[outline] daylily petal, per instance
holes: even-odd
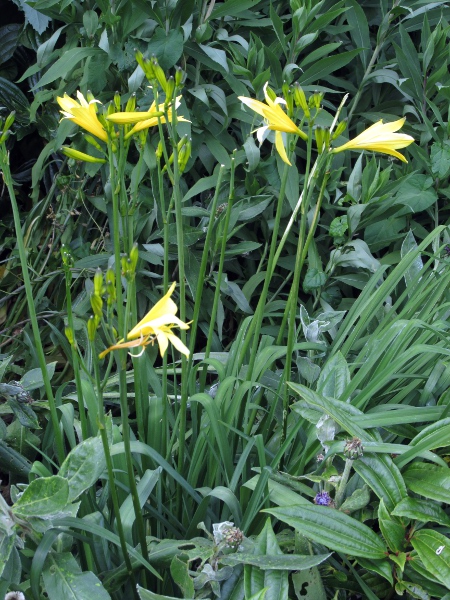
[[[172,344],[179,352],[183,354],[187,357],[189,357],[189,350],[179,338],[172,333],[166,333],[167,337]]]
[[[173,334],[172,327],[178,327],[185,330],[189,328],[189,324],[182,321],[174,315],[178,310],[176,305],[170,297],[174,290],[176,285],[174,281],[166,293],[137,325],[128,333],[126,342],[122,339],[116,344],[102,352],[98,357],[103,358],[109,352],[116,349],[140,347],[144,348],[149,344],[154,342],[156,337],[160,350],[161,356],[164,356],[168,346],[168,340],[175,346],[175,348],[187,356],[189,355],[189,351],[182,341]]]
[[[260,144],[261,145],[266,137],[269,129],[268,126],[262,126],[255,130],[257,138]]]
[[[405,117],[389,123],[383,124],[382,120],[372,125],[355,138],[338,147],[333,149],[333,153],[337,153],[346,150],[368,150],[383,153],[397,157],[403,162],[407,162],[404,156],[395,150],[406,147],[414,141],[414,138],[406,134],[400,133],[394,133],[404,125]]]
[[[283,139],[282,134],[280,131],[276,131],[275,134],[275,142],[276,148],[282,160],[287,164],[291,166],[291,162],[290,162],[286,152]]]
[[[63,119],[69,119],[87,131],[91,133],[103,141],[107,142],[108,138],[107,133],[98,119],[96,112],[95,105],[98,101],[94,99],[88,102],[84,97],[82,93],[78,89],[77,94],[79,102],[71,98],[66,94],[62,97],[57,97],[57,101],[62,109]]]
[[[167,351],[168,345],[168,337],[164,332],[160,332],[156,334],[157,340],[159,346],[160,352],[161,357],[164,357],[165,352]]]

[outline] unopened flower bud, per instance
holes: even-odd
[[[99,321],[92,315],[91,315],[87,323],[88,338],[91,343],[95,340],[97,328],[98,328]]]
[[[294,103],[293,92],[292,88],[289,88],[287,93],[285,97],[287,108],[288,115],[292,116],[294,112]]]
[[[135,242],[130,252],[129,259],[130,257],[131,270],[132,268],[133,273],[135,273],[138,260],[139,256],[138,248],[138,244],[136,243]]]
[[[98,296],[101,296],[103,292],[103,276],[102,272],[100,268],[98,268],[94,276],[94,294]]]
[[[116,298],[115,271],[109,267],[106,273],[106,281],[107,303],[109,307],[115,302]]]
[[[186,166],[191,154],[191,142],[192,141],[188,140],[187,141],[182,147],[178,155],[178,165],[180,173],[183,173],[186,167]]]
[[[171,75],[167,80],[166,88],[165,93],[166,91],[166,97],[165,104],[167,105],[171,102],[172,102],[174,90],[175,88],[175,81],[174,79]]]
[[[96,317],[101,318],[102,314],[103,302],[102,297],[95,294],[91,294],[90,301],[93,312]]]
[[[75,347],[75,341],[73,329],[70,327],[65,327],[65,335],[71,347]]]
[[[159,161],[161,159],[163,152],[163,146],[161,140],[158,143],[156,150],[155,151],[156,157]]]
[[[310,97],[308,103],[311,109],[312,108],[316,108],[317,110],[320,109],[323,98],[323,93],[315,91]]]
[[[125,111],[127,112],[131,112],[135,111],[136,105],[136,95],[137,94],[133,93],[128,100],[126,106]]]
[[[347,126],[347,119],[342,120],[344,121],[339,122],[333,134],[332,135],[331,140],[335,140],[336,139],[346,130]]]
[[[166,92],[167,84],[166,76],[165,75],[163,70],[160,66],[155,56],[153,56],[151,61],[155,77],[160,85],[164,92]]]
[[[324,130],[322,127],[318,126],[314,130],[317,148],[320,154],[322,152],[324,143]]]
[[[181,67],[177,66],[175,72],[175,84],[177,88],[180,88],[183,82],[184,78],[184,73]]]
[[[117,111],[121,111],[121,99],[120,94],[117,90],[114,95],[114,104]]]
[[[85,141],[100,151],[104,151],[103,150],[101,146],[93,136],[86,134],[84,136]]]
[[[60,252],[61,252],[61,256],[64,266],[68,267],[72,267],[73,265],[73,258],[69,250],[66,245],[62,244]]]
[[[76,160],[81,161],[92,163],[104,163],[108,162],[104,159],[92,156],[69,147],[63,146],[60,151],[65,155]]]
[[[294,100],[297,106],[302,109],[307,119],[310,117],[310,112],[307,100],[304,92],[301,86],[297,82],[294,87],[293,96],[294,94]]]

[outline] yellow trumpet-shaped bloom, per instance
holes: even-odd
[[[251,98],[240,96],[240,100],[258,114],[264,117],[266,125],[257,129],[257,137],[261,144],[264,134],[268,129],[275,131],[275,143],[277,151],[284,162],[291,165],[286,152],[282,132],[294,134],[307,141],[307,136],[303,131],[299,129],[282,108],[280,104],[286,104],[285,100],[278,97],[273,101],[267,93],[267,82],[264,87],[265,103],[259,101]]]
[[[189,355],[189,350],[184,344],[172,331],[175,326],[185,330],[189,328],[189,325],[180,320],[176,315],[178,309],[176,305],[170,297],[175,289],[175,281],[166,293],[134,328],[128,333],[126,343],[122,340],[107,349],[100,354],[98,358],[104,358],[110,351],[118,349],[140,347],[144,350],[147,345],[152,344],[157,340],[160,350],[161,357],[163,357],[168,347],[169,340],[178,351],[188,357]]]
[[[381,120],[371,126],[355,138],[342,145],[332,150],[333,154],[347,150],[367,150],[395,156],[403,162],[407,163],[406,158],[400,153],[396,149],[404,148],[414,142],[414,138],[406,134],[400,133],[396,133],[403,125],[407,119],[403,118],[393,122],[385,123]]]
[[[107,143],[108,138],[107,133],[100,122],[97,116],[95,104],[100,102],[94,99],[88,102],[80,91],[77,91],[78,102],[70,97],[66,94],[62,97],[57,97],[57,101],[62,109],[63,118],[71,120],[84,129]]]
[[[150,128],[158,125],[158,120],[162,123],[166,123],[166,119],[164,115],[165,103],[160,103],[157,109],[154,101],[147,112],[120,112],[109,115],[107,119],[115,123],[122,124],[131,124],[135,123],[135,126],[127,133],[126,138],[127,138],[144,129]],[[170,123],[172,120],[172,108],[170,105],[167,111],[167,116]],[[181,96],[177,96],[175,104],[175,110],[179,109]],[[177,121],[188,121],[181,116],[177,116]]]

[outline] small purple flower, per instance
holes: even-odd
[[[326,506],[333,506],[334,504],[333,500],[330,496],[329,493],[324,491],[325,492],[321,492],[317,493],[314,499],[314,503],[317,505]]]

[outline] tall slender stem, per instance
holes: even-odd
[[[128,552],[124,530],[120,513],[119,501],[114,476],[114,469],[107,436],[106,425],[103,402],[103,395],[97,354],[94,342],[92,342],[92,350],[94,371],[95,375],[97,399],[98,403],[98,417],[99,427],[105,458],[107,469],[109,485],[118,534],[123,555],[126,567],[132,583],[133,593],[135,600],[140,600],[137,591],[135,594],[136,586],[136,582],[130,558]]]
[[[49,406],[50,414],[56,445],[58,460],[60,464],[64,461],[65,457],[63,438],[58,419],[56,404],[46,366],[45,356],[41,340],[35,307],[32,288],[28,270],[27,257],[19,212],[9,165],[9,154],[3,141],[0,145],[0,167],[3,173],[3,179],[7,187],[11,201],[18,249],[27,301],[29,315],[39,364],[42,374],[45,389]]]

